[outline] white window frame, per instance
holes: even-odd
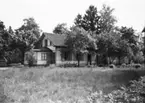
[[[41,60],[47,60],[47,53],[46,52],[42,52],[41,55]]]

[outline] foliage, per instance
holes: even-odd
[[[114,10],[114,9],[109,6],[108,6],[104,4],[102,7],[102,8],[99,13],[100,13],[100,17],[101,21],[100,19],[101,23],[100,22],[101,26],[101,32],[105,33],[103,32],[109,32],[114,29],[114,26],[117,21],[116,19],[112,14]]]
[[[98,14],[97,8],[95,6],[91,5],[90,5],[88,9],[88,11],[87,9],[84,15],[85,16],[81,16],[79,13],[75,19],[75,22],[74,22],[76,26],[77,26],[81,27],[87,31],[96,32],[98,35],[100,32],[100,23],[99,25],[100,21],[100,16]]]
[[[67,28],[65,23],[60,23],[62,24],[59,24],[54,28],[53,33],[58,34],[68,34],[69,30]]]
[[[26,52],[25,55],[25,59],[29,66],[33,66],[35,64],[36,60],[34,56],[34,52],[32,51],[28,51],[30,52]]]
[[[106,95],[101,92],[102,91],[93,93],[89,96],[88,97],[88,98],[90,102],[91,103],[99,103],[97,102],[102,103],[144,103],[145,101],[145,96],[144,98],[145,92],[144,88],[145,84],[145,77],[143,77],[139,79],[139,81],[134,80],[130,82],[133,83],[128,87],[122,87],[118,90],[115,90],[110,93]]]
[[[136,42],[134,32],[135,32],[133,28],[121,27],[120,31],[122,35],[122,39],[124,39],[128,41],[128,43],[131,43],[136,44]]]
[[[77,67],[77,63],[70,62],[66,62],[64,63],[59,65],[59,67],[67,68],[68,67]]]
[[[10,50],[11,50],[11,48],[10,44],[12,43],[13,39],[12,35],[14,34],[11,34],[6,28],[5,30],[5,26],[3,22],[1,20],[0,22],[0,56],[3,55],[1,56],[5,56],[5,53]]]
[[[117,67],[113,64],[110,64],[109,67],[114,69],[115,68]]]
[[[87,31],[95,32],[95,34],[99,34],[103,32],[110,32],[113,28],[114,30],[114,25],[117,20],[116,19],[112,14],[112,12],[115,10],[110,7],[104,4],[101,10],[98,13],[97,7],[96,7],[92,5],[89,6],[88,10],[86,10],[85,14],[83,16],[79,14],[77,16],[75,19],[75,25],[83,28]]]
[[[98,49],[97,51],[97,55],[102,55],[98,57],[101,58],[101,56],[107,58],[108,56],[111,57],[115,55],[117,55],[117,45],[116,41],[118,38],[118,34],[114,32],[115,27],[115,23],[118,21],[116,19],[112,14],[114,10],[110,7],[105,5],[103,5],[102,9],[98,12],[97,8],[95,6],[91,5],[82,17],[79,13],[75,19],[75,25],[84,28],[88,33],[89,31],[90,36],[96,41],[96,44],[95,44]]]
[[[9,65],[11,63],[20,63],[21,60],[22,62],[22,57],[21,59],[22,56],[21,51],[17,48],[15,49],[13,49],[9,51],[5,52],[5,56],[8,61]]]
[[[14,32],[15,31],[13,31],[11,26],[7,29],[5,29],[5,26],[1,20],[0,23],[0,55],[1,55],[5,56],[8,60],[9,64],[11,62],[22,62],[23,64],[24,54],[25,52],[33,47],[35,42],[37,41],[40,35],[40,30],[38,25],[33,18],[27,18],[29,19],[24,19],[24,24]],[[15,55],[17,56],[14,56],[14,52],[15,53],[16,53]],[[15,51],[17,51],[19,52],[15,52]],[[21,58],[23,59],[20,59]],[[17,60],[14,60],[15,59]]]
[[[88,48],[92,47],[93,48],[94,47],[93,42],[93,41],[89,39],[88,35],[88,31],[87,33],[83,28],[76,27],[72,27],[71,29],[71,33],[68,35],[67,36],[65,44],[68,46],[69,50],[70,50],[74,51],[76,55],[76,59],[78,60],[78,65],[79,67],[80,55],[83,53],[88,52],[87,49]]]
[[[24,56],[25,52],[29,50],[34,47],[34,43],[37,42],[38,38],[39,39],[40,34],[40,30],[38,25],[35,21],[34,18],[27,18],[29,19],[24,19],[24,23],[21,27],[16,30],[15,35],[15,39],[11,46],[14,48],[18,48],[22,53],[22,57],[20,58],[23,58],[21,62],[23,63],[24,61]]]
[[[134,62],[137,63],[143,64],[145,61],[144,57],[142,52],[138,52],[134,57]]]
[[[106,59],[109,58],[111,59],[111,57],[115,57],[119,55],[120,55],[118,51],[119,46],[117,41],[120,37],[120,35],[119,34],[112,31],[108,32],[110,33],[101,33],[101,34],[97,36],[97,39],[96,44],[98,49],[97,52],[98,54],[102,55],[103,59],[105,56]],[[110,59],[108,62],[109,63],[111,63]],[[101,59],[101,56],[100,57]]]
[[[40,30],[38,25],[33,18],[27,18],[29,19],[24,19],[24,23],[21,27],[16,30],[16,34],[17,38],[19,41],[20,42],[26,46],[30,47],[33,46],[33,45],[38,39],[40,35]]]

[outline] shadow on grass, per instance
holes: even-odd
[[[103,90],[104,93],[109,93],[113,90],[120,89],[121,86],[129,86],[131,82],[129,81],[134,80],[138,80],[141,76],[145,76],[145,70],[114,70],[112,71],[98,72],[84,75],[83,79],[86,81],[87,85],[92,86],[92,90],[93,92],[101,90]],[[86,80],[89,78],[91,80]]]

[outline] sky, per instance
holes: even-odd
[[[0,0],[0,20],[3,21],[6,27],[12,26],[13,30],[18,28],[24,23],[23,19],[31,17],[33,17],[38,25],[39,23],[40,28],[43,32],[47,32],[52,33],[53,30],[56,25],[60,23],[66,23],[68,27],[72,26],[75,18],[79,12],[82,16],[91,4],[92,5],[96,6],[99,11],[104,3],[105,4],[115,9],[113,13],[117,20],[118,21],[116,25],[118,26],[122,26],[133,27],[137,32],[141,32],[143,28],[145,25],[145,0]]]

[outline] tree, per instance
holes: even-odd
[[[0,56],[4,54],[4,44],[5,42],[3,38],[5,25],[4,25],[2,21],[0,21]]]
[[[13,31],[11,27],[8,28],[10,29],[6,29],[4,24],[1,20],[0,23],[0,57],[4,58],[3,57],[7,60],[7,63],[11,63],[10,62],[12,58],[12,56],[14,52],[13,51],[13,47],[12,49],[11,45],[14,39],[13,36],[14,36]],[[15,54],[15,58],[16,56],[18,54]]]
[[[34,18],[27,18],[29,19],[24,19],[24,23],[20,28],[16,29],[15,36],[15,40],[11,46],[14,48],[19,48],[22,53],[22,58],[23,58],[21,62],[24,63],[24,56],[25,52],[31,49],[32,48],[33,48],[35,42],[39,39],[40,35],[40,30],[38,25],[35,21]]]
[[[121,38],[122,40],[126,41],[127,49],[127,57],[129,58],[129,62],[131,62],[132,59],[133,61],[133,57],[137,55],[138,52],[139,54],[140,49],[141,49],[138,44],[138,42],[136,38],[138,37],[135,36],[135,32],[133,28],[123,27],[121,27],[120,30],[119,30],[122,35]]]
[[[135,32],[133,28],[123,27],[121,27],[120,30],[121,35],[122,33],[122,37],[120,38],[127,40],[129,44],[130,43],[136,44],[135,34],[134,36]]]
[[[97,36],[97,39],[96,44],[98,48],[97,53],[101,56],[99,57],[103,60],[101,61],[103,64],[107,64],[111,63],[111,60],[110,62],[111,58],[115,57],[114,58],[117,56],[118,52],[118,45],[117,41],[120,37],[120,35],[118,33],[111,31],[110,32],[106,33],[108,32],[104,33],[101,33],[101,34]]]
[[[96,32],[94,33],[99,34],[101,32],[100,29],[101,31],[100,26],[100,16],[99,15],[96,7],[92,5],[90,5],[88,9],[88,11],[87,9],[84,15],[85,16],[81,16],[79,13],[75,19],[75,22],[74,20],[75,25],[81,27],[87,31]]]
[[[81,54],[86,53],[84,52],[88,52],[87,49],[88,48],[92,46],[93,48],[93,41],[90,40],[87,35],[88,35],[88,31],[87,33],[83,28],[76,27],[72,27],[71,30],[70,34],[68,36],[67,34],[66,42],[65,42],[69,49],[70,50],[74,52],[75,52],[77,61],[78,61],[78,67],[80,64],[80,58]]]
[[[111,37],[111,32],[112,34],[115,27],[114,25],[115,25],[116,20],[114,16],[112,14],[113,11],[115,10],[110,7],[105,5],[104,4],[102,9],[98,12],[96,7],[95,7],[91,5],[88,10],[87,10],[83,16],[79,14],[76,16],[78,17],[76,17],[74,22],[76,26],[81,27],[87,31],[88,33],[89,31],[89,35],[91,35],[95,41],[99,40],[96,44],[98,48],[98,52],[95,53],[99,54],[98,53],[102,55],[103,54],[104,56],[104,54],[106,55],[106,52],[109,53],[108,55],[107,53],[108,57],[110,53],[111,54],[113,54],[112,48],[110,46],[108,49],[109,44],[106,43],[112,43],[111,39],[115,40],[115,37],[114,39],[112,35]],[[107,48],[104,48],[104,46],[107,46]],[[96,61],[97,59],[98,55],[97,57],[96,55]],[[104,52],[99,52],[102,51]]]
[[[114,29],[115,26],[114,26],[117,21],[116,19],[112,14],[114,10],[114,9],[104,4],[102,8],[99,13],[100,13],[100,17],[101,21],[100,19],[101,24],[100,22],[101,26],[101,31],[104,32],[109,32]]]
[[[12,38],[10,34],[5,28],[5,26],[3,22],[1,20],[0,23],[0,55],[3,55],[4,57],[6,50],[7,52],[10,48],[9,44],[10,45],[12,41]]]
[[[68,30],[69,31],[67,28],[65,23],[60,23],[62,24],[59,24],[54,28],[53,33],[58,34],[68,34]]]

